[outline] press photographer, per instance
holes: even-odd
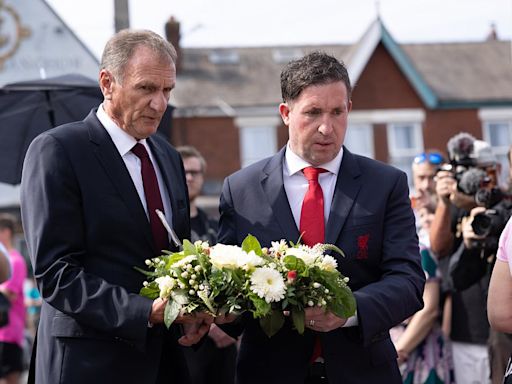
[[[486,301],[490,274],[497,246],[495,233],[500,232],[499,219],[510,211],[505,207],[509,200],[504,197],[498,187],[499,166],[489,144],[466,133],[460,133],[449,140],[447,147],[450,163],[442,168],[436,176],[436,192],[438,196],[438,203],[430,234],[431,248],[441,260],[440,264],[445,266],[443,279],[451,278],[451,290],[452,308],[450,337],[452,341],[455,373],[457,382],[471,382],[475,380],[482,383],[488,383],[491,372],[489,350],[494,358],[492,362],[492,374],[502,377],[505,361],[497,357],[505,349],[504,355],[511,352],[500,343],[493,343],[489,349],[489,325],[486,312]],[[473,226],[474,222],[477,229],[476,234]]]

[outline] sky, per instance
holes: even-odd
[[[496,25],[499,38],[510,40],[512,36],[512,0],[313,0],[130,0],[130,27],[149,29],[164,35],[164,24],[172,14],[181,22],[181,45],[185,47],[222,47],[337,43],[351,43],[356,42],[378,15],[396,40],[401,43],[431,42],[481,41],[488,35],[492,22]],[[69,26],[99,58],[105,43],[114,32],[113,0],[46,0]]]

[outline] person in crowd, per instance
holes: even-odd
[[[349,279],[357,304],[357,314],[347,319],[338,317],[320,307],[305,309],[306,332],[300,336],[288,320],[277,334],[268,339],[257,322],[247,317],[232,324],[232,333],[243,331],[237,363],[237,382],[241,384],[260,383],[400,383],[401,378],[396,359],[396,352],[389,336],[389,329],[410,316],[422,307],[422,296],[425,278],[421,267],[413,214],[409,198],[406,174],[390,166],[351,153],[343,144],[347,128],[347,118],[352,106],[350,81],[345,65],[324,52],[313,52],[287,64],[281,74],[282,101],[278,108],[289,135],[288,144],[272,157],[253,164],[227,177],[224,183],[220,201],[219,242],[239,245],[248,233],[257,237],[263,246],[270,246],[272,240],[284,239],[312,246],[318,243],[336,244],[345,252],[345,258],[336,256],[339,268]]]
[[[14,247],[13,242],[17,220],[11,215],[3,213],[0,217],[0,242],[6,247],[12,268],[12,275],[10,279],[0,285],[0,292],[8,298],[10,302],[10,308],[8,314],[8,324],[0,328],[0,382],[7,384],[16,384],[20,382],[20,377],[23,370],[23,351],[25,320],[25,310],[24,303],[23,286],[27,273],[27,268],[25,260],[21,254]]]
[[[197,349],[185,348],[185,355],[193,384],[227,384],[234,383],[235,375],[235,366],[237,350],[236,340],[227,334],[215,324],[211,324],[208,337]],[[206,162],[203,156],[196,148],[189,146],[176,147],[182,158],[186,177],[190,204],[191,236],[192,243],[198,240],[207,241],[211,245],[216,244],[218,227],[217,221],[209,218],[206,212],[197,206],[197,199],[201,192],[204,181],[204,176],[206,169]]]
[[[491,326],[495,331],[512,334],[512,306],[508,304],[512,302],[512,218],[508,220],[505,228],[501,234],[495,263],[491,277],[488,296],[487,307],[488,318]],[[505,377],[503,383],[508,384],[512,383],[512,365],[510,359],[508,365],[505,371]]]
[[[451,281],[452,310],[450,336],[452,342],[455,377],[459,383],[489,383],[491,375],[491,364],[489,352],[489,342],[494,358],[492,374],[502,376],[506,359],[500,368],[494,368],[498,363],[501,346],[494,345],[489,339],[489,325],[486,312],[486,299],[492,262],[492,256],[496,250],[496,246],[490,246],[491,237],[477,235],[473,228],[474,217],[486,210],[485,206],[477,206],[477,196],[493,196],[490,192],[498,186],[496,159],[489,144],[463,132],[451,138],[448,144],[448,150],[453,169],[439,172],[436,186],[439,199],[430,233],[431,249],[440,258],[449,257],[448,277]]]
[[[428,210],[425,212],[427,218],[429,213],[436,204],[435,184],[434,179],[442,164],[445,163],[444,157],[439,151],[433,150],[428,150],[414,157],[412,165],[412,174],[414,190],[415,193],[411,196],[411,201],[417,220],[418,236],[421,243],[428,247],[429,243],[428,231],[426,227],[421,224],[420,213],[424,209]]]
[[[442,299],[440,282],[442,278],[436,259],[425,245],[420,243],[420,250],[422,265],[427,278],[423,295],[424,307],[409,319],[393,329],[395,334],[393,338],[398,355],[398,361],[402,369],[403,383],[420,384],[433,382],[440,383],[455,383],[451,350],[451,346],[449,340],[444,334],[441,327],[440,317],[441,299]],[[420,211],[420,220],[422,224],[422,229],[427,233],[434,215],[433,206],[424,206]]]
[[[145,276],[134,268],[145,268],[145,260],[158,256],[162,249],[176,250],[156,213],[157,208],[162,212],[180,239],[190,238],[189,204],[181,157],[162,136],[155,135],[176,80],[176,51],[165,39],[151,31],[124,30],[114,35],[106,44],[100,64],[99,84],[104,97],[103,103],[82,121],[64,125],[39,135],[30,145],[24,163],[21,186],[21,210],[26,238],[35,276],[43,301],[36,343],[35,382],[39,384],[68,383],[187,383],[189,374],[179,344],[190,345],[201,339],[208,330],[212,319],[210,315],[179,316],[169,330],[162,324],[167,301],[159,298],[153,301],[139,295]]]
[[[417,229],[419,240],[422,265],[427,278],[423,295],[424,307],[410,318],[392,329],[391,335],[398,353],[398,361],[401,368],[404,383],[428,383],[430,379],[440,383],[454,383],[453,363],[451,357],[451,345],[444,335],[441,326],[441,311],[442,303],[445,297],[441,289],[442,278],[436,259],[428,248],[430,227],[433,220],[436,201],[435,186],[435,176],[445,162],[444,156],[438,151],[428,150],[414,157],[411,167],[415,194],[410,197],[417,220]]]
[[[212,245],[216,244],[217,240],[217,236],[218,224],[216,220],[210,218],[205,211],[197,206],[197,199],[201,193],[204,181],[204,176],[206,169],[206,161],[200,152],[195,148],[191,146],[182,146],[176,148],[182,158],[185,172],[190,204],[191,238],[192,242],[199,240],[207,241]]]

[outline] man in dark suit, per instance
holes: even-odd
[[[35,382],[43,384],[68,383],[187,383],[188,374],[178,342],[185,345],[195,344],[207,331],[212,320],[204,316],[181,316],[175,321],[183,326],[173,325],[168,331],[162,324],[166,301],[159,299],[152,301],[138,295],[145,277],[133,267],[144,268],[146,259],[159,256],[161,249],[169,248],[169,238],[155,212],[155,207],[161,209],[179,237],[190,237],[189,205],[183,168],[179,155],[164,139],[154,135],[165,110],[176,79],[176,51],[167,41],[151,31],[122,31],[110,39],[104,51],[98,78],[105,101],[82,121],[55,128],[37,137],[28,150],[23,171],[21,196],[23,223],[35,276],[44,301],[39,325],[35,366]]]
[[[335,58],[320,52],[314,52],[287,65],[281,75],[282,102],[279,109],[284,124],[289,128],[289,143],[278,154],[241,170],[226,178],[221,196],[219,242],[240,244],[248,233],[255,235],[264,246],[282,238],[296,242],[301,234],[303,241],[319,229],[320,241],[337,245],[346,253],[344,258],[336,255],[339,269],[348,277],[357,302],[357,314],[349,319],[340,318],[318,307],[306,309],[305,322],[308,328],[303,336],[292,329],[291,320],[271,339],[262,332],[257,321],[245,318],[239,320],[244,330],[237,365],[237,383],[327,383],[402,383],[396,361],[397,355],[387,331],[422,307],[422,295],[425,277],[421,268],[413,214],[410,205],[406,175],[395,168],[352,153],[342,146],[347,128],[347,119],[351,106],[351,87],[346,68]],[[312,202],[322,201],[320,222],[308,228],[302,203],[310,188],[304,174],[307,167],[322,168],[318,181],[322,191]]]

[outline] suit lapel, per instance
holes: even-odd
[[[124,202],[128,211],[137,223],[149,244],[153,249],[153,244],[150,226],[144,209],[129,173],[118,151],[108,133],[97,118],[94,110],[88,115],[84,121],[88,127],[89,131],[89,138],[93,147],[93,151]]]
[[[361,182],[357,179],[360,175],[360,170],[357,162],[353,154],[344,148],[343,158],[336,183],[335,190],[326,229],[326,243],[335,244],[339,236],[352,207],[355,201],[357,195],[361,187]]]
[[[283,177],[283,161],[285,150],[284,148],[272,158],[263,170],[263,177],[261,181],[261,185],[271,207],[277,223],[280,226],[285,239],[296,242],[299,238],[299,232],[296,226],[284,188]]]

